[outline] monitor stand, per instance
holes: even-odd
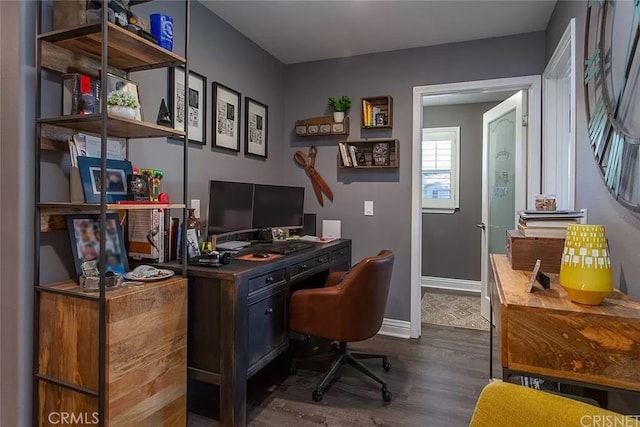
[[[216,244],[216,250],[238,250],[245,247],[250,245],[252,243],[245,241],[224,241],[226,242],[221,242]]]

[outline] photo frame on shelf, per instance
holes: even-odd
[[[234,90],[218,82],[213,82],[212,87],[213,105],[213,113],[212,122],[213,126],[212,145],[216,147],[238,152],[240,151],[240,128],[241,106],[241,94]]]
[[[138,102],[138,106],[135,110],[135,120],[144,121],[143,116],[140,96],[140,92],[138,83],[132,81],[122,77],[116,75],[111,73],[107,73],[107,96],[112,92],[117,90],[121,90],[132,95],[136,98]]]
[[[82,269],[82,263],[90,261],[98,261],[100,253],[100,222],[98,214],[75,214],[66,216],[67,225],[76,274],[79,276],[83,274]],[[129,269],[128,260],[125,248],[123,231],[117,213],[107,213],[105,236],[106,260],[106,271],[124,275]]]
[[[206,100],[207,80],[205,76],[191,70],[189,72],[189,92],[187,98],[188,103],[185,103],[184,88],[184,68],[178,67],[169,68],[169,108],[175,130],[185,131],[184,121],[185,107],[188,109],[188,134],[189,142],[206,145]]]
[[[268,152],[268,106],[257,101],[249,97],[245,97],[245,154],[260,157],[267,158]]]
[[[106,193],[107,203],[112,203],[119,200],[123,200],[127,199],[127,177],[132,174],[132,167],[130,162],[125,160],[119,160],[107,159],[107,177],[108,183]],[[101,173],[101,159],[92,157],[78,156],[78,168],[83,189],[85,202],[88,203],[99,203],[101,187],[100,181]]]

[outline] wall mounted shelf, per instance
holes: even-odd
[[[377,169],[387,169],[398,168],[399,164],[399,143],[397,139],[388,139],[380,138],[378,139],[344,141],[339,143],[344,145],[346,149],[346,153],[342,151],[342,147],[338,146],[338,169],[344,169],[364,170]],[[361,160],[356,166],[352,160],[354,156]],[[345,163],[344,156],[348,157]]]
[[[393,100],[391,96],[377,96],[375,97],[367,97],[361,99],[361,129],[391,129],[393,124]]]
[[[300,120],[296,121],[294,129],[295,134],[300,137],[319,136],[344,136],[349,134],[349,119],[347,116],[342,123],[336,123],[331,116],[326,116],[324,117],[318,117]]]

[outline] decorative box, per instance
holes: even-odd
[[[506,230],[507,255],[514,270],[521,270],[532,271],[535,265],[537,258],[541,260],[540,271],[547,273],[559,273],[565,238],[559,238],[526,237],[516,230]]]

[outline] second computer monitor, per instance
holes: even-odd
[[[208,235],[247,231],[253,229],[252,222],[253,195],[254,185],[250,183],[219,181],[210,181],[208,227]]]
[[[269,227],[290,228],[299,228],[303,226],[304,194],[304,187],[297,187],[259,184],[255,184],[254,191],[253,224],[253,228],[265,228]]]

